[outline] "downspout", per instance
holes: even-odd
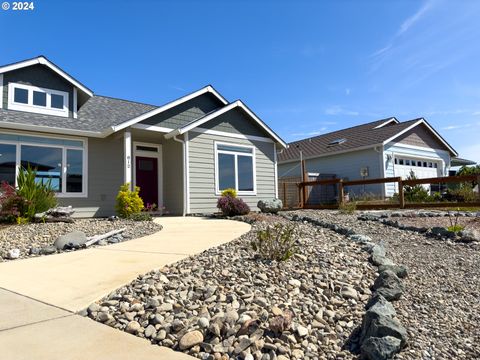
[[[174,137],[173,135],[173,140],[182,144],[182,149],[183,169],[183,212],[182,216],[186,216],[186,208],[187,190],[187,186],[186,175],[187,177],[186,168],[186,148],[185,150],[186,145],[185,141],[176,137],[179,135],[175,135]]]

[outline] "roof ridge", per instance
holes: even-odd
[[[94,97],[99,97],[122,101],[136,104],[152,106],[153,107],[158,108],[161,106],[157,105],[151,104],[137,101],[125,99],[117,97],[105,95],[94,94],[93,98]]]

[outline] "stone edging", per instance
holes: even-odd
[[[379,275],[372,287],[374,291],[366,306],[366,312],[363,319],[359,335],[359,342],[360,346],[352,350],[361,352],[365,359],[392,359],[395,354],[399,352],[405,347],[407,340],[407,331],[395,317],[396,312],[391,302],[399,299],[405,290],[401,278],[407,277],[407,269],[403,266],[394,264],[392,260],[386,257],[386,251],[383,243],[375,244],[370,237],[356,233],[351,229],[305,216],[294,215],[290,217],[281,215],[292,221],[308,222],[313,225],[329,229],[347,237],[354,242],[363,245],[362,249],[370,253],[370,261],[378,267]]]
[[[451,240],[462,243],[468,243],[478,241],[480,241],[475,234],[470,231],[462,231],[458,233],[450,231],[442,227],[434,227],[430,228],[424,227],[418,227],[410,225],[405,225],[398,222],[400,221],[389,219],[386,214],[378,215],[370,214],[362,214],[357,217],[358,220],[367,221],[373,221],[402,230],[406,230],[424,234],[425,236],[441,240]],[[396,216],[392,213],[391,217],[404,217],[402,216]],[[434,217],[445,216],[443,215],[438,215]],[[414,216],[417,217],[426,217],[424,216]]]

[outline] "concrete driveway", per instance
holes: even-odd
[[[250,225],[240,222],[193,217],[165,218],[154,219],[165,228],[156,234],[114,245],[79,251],[10,262],[0,263],[0,347],[2,351],[2,360],[33,359],[155,359],[185,359],[191,357],[157,346],[150,346],[149,342],[79,316],[75,313],[141,274],[159,268],[210,248],[232,240],[249,231]]]

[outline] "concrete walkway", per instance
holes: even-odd
[[[154,219],[165,228],[156,234],[118,244],[98,248],[10,262],[0,263],[0,348],[2,352],[1,360],[37,359],[189,359],[186,355],[157,346],[151,346],[147,341],[81,317],[75,314],[103,296],[134,279],[139,274],[156,269],[207,249],[235,239],[251,229],[248,224],[226,220],[217,220],[192,217],[180,218],[164,218]]]

